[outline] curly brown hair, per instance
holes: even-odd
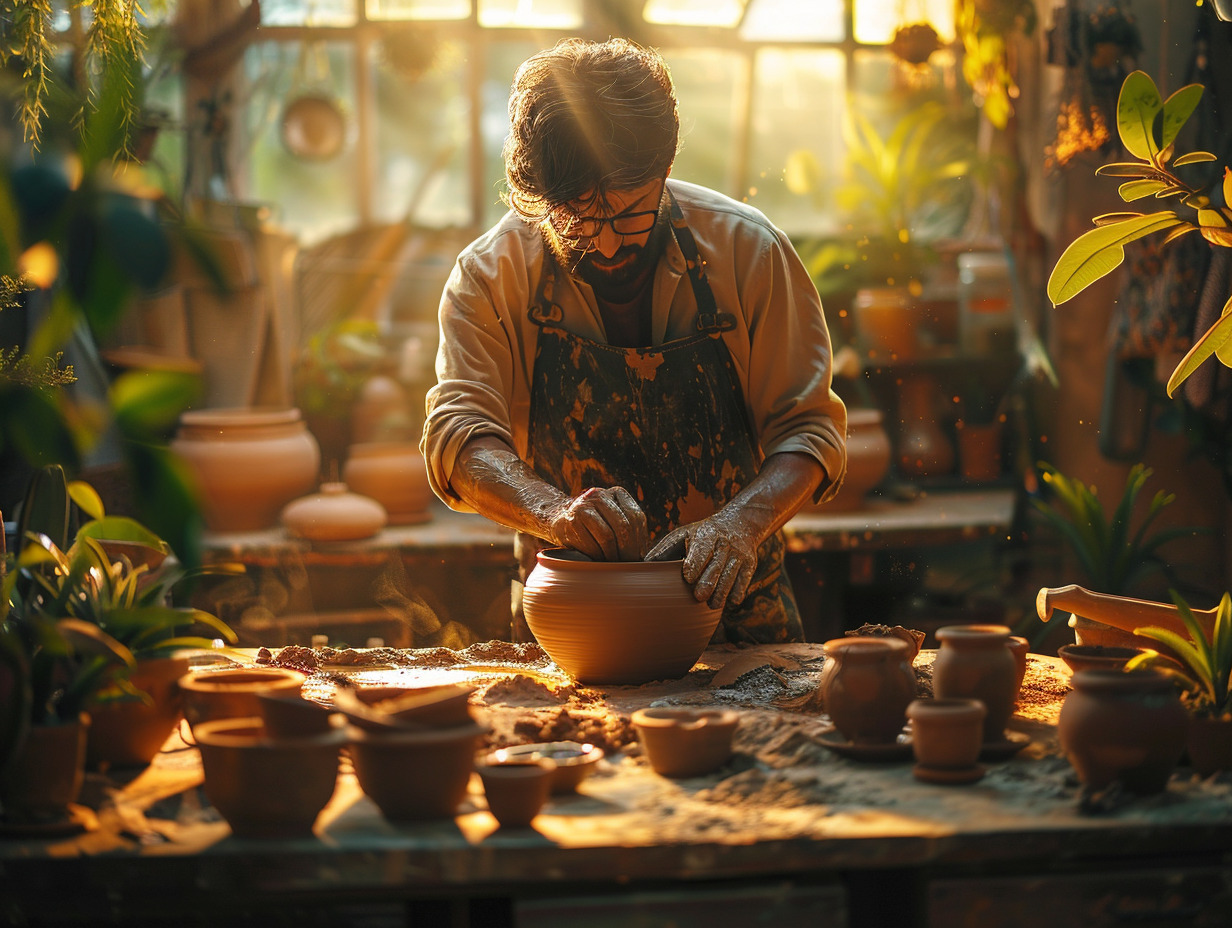
[[[532,57],[518,67],[509,101],[511,132],[504,146],[507,186],[503,199],[517,213],[531,223],[543,220],[552,210],[591,191],[601,199],[608,190],[628,190],[667,174],[677,153],[679,126],[676,97],[667,65],[657,52],[619,38],[597,43],[571,37]]]

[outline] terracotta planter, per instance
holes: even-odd
[[[1133,657],[1146,652],[1143,648],[1094,645],[1065,644],[1059,647],[1056,653],[1073,672],[1092,669],[1121,670]]]
[[[366,731],[353,725],[348,726],[349,750],[360,787],[376,804],[387,820],[402,821],[453,818],[466,794],[468,782],[474,766],[474,756],[485,731],[482,725],[471,723],[456,727],[400,732],[396,731],[378,732]]]
[[[936,634],[940,647],[933,666],[933,685],[935,695],[940,698],[973,698],[982,701],[987,709],[984,726],[985,740],[990,742],[1003,740],[1006,723],[1012,713],[1018,690],[1018,673],[1016,660],[1008,645],[1010,628],[999,625],[953,625],[938,629]]]
[[[1190,717],[1186,745],[1190,761],[1195,771],[1204,778],[1220,772],[1232,770],[1232,718]]]
[[[87,746],[87,765],[90,769],[143,766],[151,762],[175,730],[181,717],[183,698],[177,681],[189,671],[189,660],[183,656],[140,660],[129,678],[133,685],[151,698],[151,704],[134,698],[98,704],[91,711],[91,722]]]
[[[1001,446],[1003,427],[1002,423],[978,424],[960,421],[956,430],[960,473],[968,480],[985,482],[995,480],[1000,477],[1002,470]]]
[[[178,685],[184,694],[184,714],[193,730],[203,722],[216,719],[261,716],[261,706],[258,697],[263,694],[297,695],[306,677],[302,672],[284,668],[248,668],[203,669],[192,671],[180,678]]]
[[[358,540],[373,537],[385,526],[387,519],[385,508],[376,500],[350,491],[344,482],[328,482],[321,485],[319,492],[296,499],[286,505],[279,519],[290,534],[311,540],[328,542]]]
[[[1027,667],[1027,660],[1030,644],[1027,638],[1020,636],[1009,636],[1006,643],[1015,661],[1015,685],[1014,690],[1016,703],[1024,681]]]
[[[882,482],[889,470],[892,452],[889,436],[884,426],[884,414],[881,410],[869,408],[848,409],[847,444],[847,472],[843,484],[834,498],[824,504],[809,507],[825,512],[852,511],[864,507],[866,494]]]
[[[702,654],[720,620],[721,612],[696,599],[682,575],[682,561],[630,562],[596,562],[565,549],[551,549],[537,554],[537,565],[527,578],[523,594],[523,606],[528,627],[557,665],[581,682],[632,685],[684,676]]]
[[[30,726],[22,743],[0,774],[0,806],[5,822],[11,824],[52,824],[68,819],[70,806],[78,799],[84,780],[84,770],[89,719],[84,713],[78,720],[55,724]]]
[[[431,520],[430,508],[433,494],[428,481],[426,465],[417,445],[410,442],[375,442],[350,445],[348,458],[343,470],[343,479],[351,489],[378,501],[386,508],[390,525],[416,524]]]
[[[819,684],[823,704],[836,729],[852,743],[894,743],[904,727],[907,705],[916,698],[916,679],[908,658],[909,645],[899,638],[845,637],[824,643],[826,662]]]
[[[1147,794],[1163,791],[1185,747],[1189,718],[1169,678],[1156,671],[1126,672],[1102,670],[1083,670],[1072,675],[1073,689],[1065,698],[1058,721],[1060,744],[1083,785],[1101,791],[1116,781],[1134,793]]]
[[[648,708],[635,711],[630,718],[653,770],[662,776],[677,778],[700,776],[721,768],[732,756],[732,741],[739,722],[739,714],[730,710],[707,710]]]
[[[202,513],[208,528],[218,532],[252,531],[276,526],[283,506],[316,487],[321,451],[296,409],[237,408],[187,411],[181,416],[180,427],[169,448],[187,464],[202,494]]]
[[[973,699],[916,699],[908,705],[906,713],[911,722],[913,753],[918,763],[932,769],[965,769],[977,765],[983,742],[983,726],[986,709],[981,701]]]
[[[502,827],[527,827],[539,813],[551,792],[555,769],[554,761],[544,758],[517,761],[487,762],[478,767],[489,810]]]
[[[256,694],[266,734],[271,738],[284,739],[326,734],[333,728],[335,719],[341,720],[341,716],[329,707],[295,694],[265,693]]]
[[[224,818],[236,836],[257,838],[311,836],[315,822],[335,790],[340,751],[347,738],[342,728],[315,735],[273,739],[266,734],[260,717],[214,719],[198,725],[194,732],[203,765],[205,796]]]

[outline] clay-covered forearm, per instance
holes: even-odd
[[[451,478],[452,489],[479,513],[496,522],[548,541],[556,541],[552,533],[552,521],[569,502],[567,495],[546,482],[503,441],[491,436],[482,436],[469,441],[461,452]]]
[[[817,459],[807,454],[796,452],[781,452],[767,458],[757,476],[716,515],[719,519],[736,521],[745,532],[755,536],[755,542],[759,545],[781,528],[815,492],[826,478],[825,469]]]

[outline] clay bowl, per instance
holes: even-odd
[[[680,778],[704,775],[722,767],[731,758],[733,737],[739,723],[739,715],[732,710],[647,708],[634,711],[631,721],[653,769],[662,776]]]
[[[1134,657],[1144,652],[1143,648],[1114,646],[1066,644],[1059,647],[1057,653],[1073,672],[1095,669],[1112,670],[1122,670],[1127,662]]]
[[[470,711],[469,698],[475,691],[474,687],[452,684],[444,684],[410,689],[400,695],[370,703],[370,709],[383,713],[399,722],[428,727],[449,727],[461,725],[474,721]]]
[[[360,787],[377,805],[388,821],[407,821],[452,818],[466,794],[468,782],[474,767],[475,752],[486,730],[482,725],[472,722],[461,726],[399,731],[369,731],[354,725],[347,725],[350,753]]]
[[[523,593],[523,607],[528,627],[554,662],[581,683],[636,685],[656,680],[682,678],[701,656],[719,622],[722,612],[694,599],[692,590],[682,577],[682,561],[632,562],[598,562],[566,549],[550,549],[537,554],[537,565],[528,577]]]
[[[334,719],[339,715],[329,707],[305,698],[301,694],[259,693],[257,697],[266,733],[271,738],[292,738],[325,734],[334,727]]]
[[[604,755],[604,751],[593,744],[568,741],[519,745],[500,749],[489,754],[489,762],[512,762],[543,758],[552,760],[555,765],[551,792],[555,794],[572,792],[595,768]]]
[[[263,693],[289,695],[298,694],[306,677],[304,673],[286,668],[229,667],[221,669],[204,669],[191,671],[180,678],[178,684],[184,699],[184,715],[193,731],[202,722],[221,718],[258,717],[262,714],[258,696]]]
[[[541,756],[510,760],[495,760],[491,757],[477,768],[484,788],[489,810],[502,827],[528,827],[541,809],[552,790],[556,765],[551,759]]]
[[[317,818],[335,790],[340,751],[347,738],[342,728],[320,734],[273,740],[265,734],[262,718],[216,718],[199,723],[194,731],[204,770],[204,793],[238,837],[290,837],[311,835]]]

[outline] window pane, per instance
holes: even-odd
[[[479,0],[478,11],[478,21],[480,26],[497,28],[506,27],[577,29],[583,22],[581,0]]]
[[[354,114],[349,102],[355,99],[353,50],[349,44],[318,42],[301,46],[266,41],[249,46],[245,61],[251,93],[242,111],[252,145],[251,174],[245,196],[278,205],[278,223],[308,244],[356,226],[359,218],[354,180],[358,164],[354,141]],[[292,154],[283,143],[282,116],[286,106],[301,97],[316,94],[339,102],[347,134],[341,153],[326,161],[311,161]]]
[[[437,227],[468,224],[471,218],[467,151],[469,146],[469,104],[466,92],[466,64],[462,45],[448,40],[426,46],[419,32],[409,32],[404,36],[387,37],[376,52],[374,86],[376,101],[375,147],[376,151],[375,176],[371,212],[376,222],[407,220],[413,224]]]
[[[469,17],[471,10],[470,0],[366,0],[366,14],[369,19],[412,20],[457,20]]]
[[[788,233],[832,232],[836,224],[833,207],[833,191],[841,177],[843,158],[842,128],[846,110],[845,57],[838,51],[763,50],[756,55],[748,186],[742,194]]]
[[[854,37],[858,42],[872,44],[888,44],[898,26],[902,25],[925,22],[931,23],[943,42],[952,42],[955,36],[953,0],[855,0],[853,20]]]
[[[357,0],[315,0],[311,3],[306,3],[301,0],[261,0],[261,24],[266,25],[290,26],[295,25],[344,26],[354,24],[357,19]]]
[[[643,10],[643,16],[646,22],[659,25],[709,26],[731,28],[739,24],[747,0],[647,0]]]
[[[664,49],[678,95],[681,126],[681,148],[673,169],[673,177],[731,193],[736,182],[734,157],[737,149],[735,130],[738,115],[740,76],[746,69],[744,56],[730,52],[700,49]]]
[[[487,43],[484,53],[485,72],[482,84],[482,99],[481,130],[485,185],[482,195],[485,211],[480,221],[486,226],[496,222],[507,210],[498,197],[505,186],[502,148],[509,131],[508,102],[514,73],[521,63],[544,47],[540,44],[526,41],[492,41]]]
[[[844,0],[812,0],[806,4],[795,0],[752,0],[740,30],[741,38],[750,41],[804,41],[839,42],[845,38],[844,17]]]

